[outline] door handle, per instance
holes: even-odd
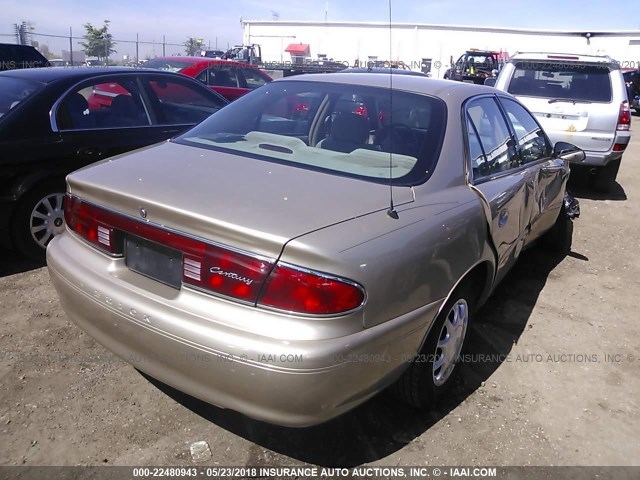
[[[81,148],[77,150],[77,155],[80,157],[98,158],[102,157],[103,153],[101,149],[89,147],[87,148]]]

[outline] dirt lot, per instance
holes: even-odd
[[[212,407],[151,381],[101,347],[68,320],[59,305],[46,269],[30,264],[9,251],[0,254],[0,465],[193,465],[189,445],[199,440],[208,442],[213,456],[204,463],[223,465],[294,465],[304,463],[349,466],[365,463],[387,465],[640,465],[640,326],[636,310],[640,291],[639,235],[640,138],[637,134],[623,160],[617,189],[607,197],[595,196],[578,187],[583,216],[575,223],[573,252],[565,258],[553,259],[536,249],[526,252],[516,268],[502,284],[473,324],[472,351],[481,362],[463,364],[464,375],[446,404],[437,411],[420,414],[400,406],[383,394],[351,413],[320,427],[298,430],[270,426]]]

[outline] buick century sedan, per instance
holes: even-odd
[[[459,369],[456,365],[474,314],[525,249],[539,239],[551,247],[566,249],[571,235],[563,205],[569,162],[584,154],[568,143],[553,146],[533,116],[509,94],[487,87],[418,77],[359,73],[309,75],[277,80],[235,101],[186,133],[163,144],[107,160],[69,175],[65,207],[66,231],[52,240],[46,253],[52,281],[68,316],[97,341],[150,376],[205,401],[271,423],[292,426],[315,425],[344,413],[388,387],[413,407],[428,408],[446,393]]]

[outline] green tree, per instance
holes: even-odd
[[[192,37],[188,37],[188,38],[184,43],[186,55],[191,56],[195,55],[198,52],[203,48],[203,39],[196,39]]]
[[[105,19],[103,26],[100,28],[95,27],[90,23],[86,23],[84,26],[86,33],[83,37],[86,41],[81,43],[87,56],[93,57],[97,57],[102,60],[108,61],[108,57],[117,51],[113,48],[117,42],[113,41],[112,35],[108,32],[110,21]]]

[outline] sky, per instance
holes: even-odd
[[[283,21],[309,20],[322,21],[326,18],[330,21],[361,21],[415,23],[426,23],[460,25],[479,25],[505,27],[577,30],[640,30],[640,18],[633,14],[640,0],[617,0],[613,9],[611,3],[600,0],[538,0],[531,2],[496,0],[365,0],[245,0],[194,2],[181,2],[162,0],[104,0],[99,2],[74,0],[39,1],[33,0],[0,0],[0,42],[13,42],[13,24],[28,20],[34,24],[34,40],[47,45],[54,54],[68,48],[69,40],[45,36],[43,34],[68,36],[70,26],[74,36],[81,37],[84,32],[83,25],[88,22],[100,27],[105,19],[111,20],[110,31],[115,39],[120,41],[116,47],[118,59],[124,54],[135,55],[135,42],[137,33],[140,41],[150,43],[140,44],[139,57],[162,55],[162,40],[164,34],[166,42],[178,45],[165,45],[165,54],[170,55],[185,52],[181,44],[189,37],[204,39],[205,45],[224,50],[230,45],[242,43],[242,29],[240,20],[270,20],[277,18]]]

